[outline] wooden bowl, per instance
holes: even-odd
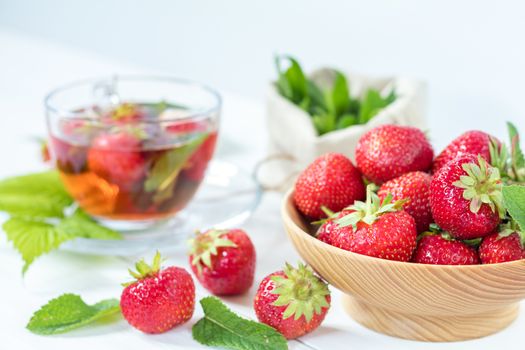
[[[330,284],[345,293],[343,300],[343,306],[348,314],[364,326],[382,333],[402,338],[426,341],[457,341],[482,337],[506,328],[517,316],[519,308],[519,301],[525,297],[525,260],[489,265],[454,266],[417,264],[380,259],[354,253],[331,246],[309,235],[310,226],[297,211],[293,203],[291,189],[285,197],[281,209],[285,228],[289,238],[302,258],[321,276]]]

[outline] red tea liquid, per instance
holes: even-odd
[[[214,152],[218,132],[212,122],[207,120],[196,121],[161,117],[166,116],[148,105],[123,104],[104,112],[99,113],[100,117],[81,119],[64,119],[59,127],[58,135],[52,135],[50,144],[54,160],[67,190],[83,209],[91,215],[106,219],[140,221],[160,219],[172,216],[184,208],[194,195],[203,179],[208,164]],[[172,116],[177,113],[166,113]]]

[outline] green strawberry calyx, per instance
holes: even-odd
[[[509,219],[509,221],[505,223],[500,225],[500,229],[498,235],[499,236],[495,239],[498,240],[507,237],[515,233],[519,235],[522,248],[525,247],[525,232],[522,231],[517,223],[517,222],[512,219]]]
[[[480,244],[482,242],[482,238],[477,238],[466,240],[459,240],[454,237],[448,232],[442,230],[436,223],[431,223],[428,231],[423,232],[417,236],[418,243],[422,238],[426,236],[430,236],[439,235],[444,239],[448,241],[459,241],[464,243],[469,246],[477,248]]]
[[[276,275],[271,277],[276,287],[271,293],[277,294],[278,298],[273,303],[274,306],[287,306],[282,316],[283,320],[293,316],[294,320],[298,320],[303,315],[308,323],[315,314],[321,314],[324,308],[329,308],[329,304],[327,298],[330,294],[327,284],[315,275],[313,271],[309,266],[300,263],[296,269],[287,262],[283,271],[285,276]]]
[[[229,232],[226,230],[221,230],[213,229],[202,233],[198,232],[195,238],[189,240],[190,253],[193,257],[191,263],[192,265],[196,266],[199,274],[202,274],[202,265],[212,269],[212,264],[211,257],[218,254],[218,249],[228,247],[236,248],[237,246],[234,242],[229,239],[222,237]]]
[[[407,202],[408,199],[402,199],[392,203],[392,196],[390,193],[381,201],[378,196],[373,190],[376,186],[370,183],[367,187],[367,191],[366,202],[358,201],[354,202],[354,204],[344,209],[352,211],[351,213],[342,217],[335,221],[340,227],[351,226],[355,230],[357,229],[357,225],[359,222],[363,222],[369,225],[373,224],[381,215],[392,212],[395,212],[402,209],[403,205]]]
[[[129,268],[128,270],[131,276],[135,278],[135,280],[130,282],[125,283],[121,284],[126,287],[146,278],[153,277],[159,272],[161,268],[161,264],[163,260],[161,256],[160,252],[157,251],[154,257],[151,265],[147,263],[142,259],[136,262],[135,266],[136,272]]]
[[[321,209],[326,216],[326,218],[320,219],[316,221],[311,222],[312,225],[321,225],[323,224],[330,219],[331,219],[339,213],[334,212],[327,207],[323,205],[322,207],[321,205]]]
[[[504,218],[506,212],[503,203],[503,198],[502,191],[503,185],[500,174],[499,169],[489,165],[483,157],[478,156],[478,164],[474,163],[466,163],[461,166],[467,175],[462,175],[459,180],[453,183],[454,186],[464,189],[463,194],[463,198],[470,201],[470,211],[477,214],[482,205],[487,204],[493,212],[497,212],[501,218]]]

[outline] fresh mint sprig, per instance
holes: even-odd
[[[56,171],[49,171],[10,178],[0,181],[0,210],[12,215],[2,226],[7,236],[8,240],[12,242],[15,248],[21,255],[24,262],[22,273],[25,273],[36,258],[57,248],[64,242],[78,238],[86,238],[108,240],[123,238],[119,233],[100,225],[79,208],[70,213],[73,200],[65,190]]]
[[[51,300],[37,311],[33,315],[26,327],[27,329],[36,334],[44,335],[48,335],[64,333],[94,322],[100,319],[120,312],[119,299],[107,299],[99,302],[93,305],[88,305],[82,300],[80,296],[73,294],[64,294]]]
[[[289,56],[279,56],[275,58],[278,77],[276,84],[276,88],[281,95],[308,113],[311,117],[314,126],[319,135],[346,128],[355,125],[367,123],[384,108],[396,100],[395,91],[391,91],[385,98],[377,89],[368,89],[361,100],[352,97],[349,90],[349,85],[344,74],[334,69],[334,77],[332,87],[324,90],[306,76],[297,60]],[[288,69],[283,69],[283,61],[288,62]]]
[[[200,300],[205,316],[194,325],[192,329],[193,338],[200,343],[204,345],[219,347],[236,350],[283,350],[288,349],[286,340],[283,335],[270,326],[260,323],[242,318],[238,316],[230,310],[216,297],[206,297]]]

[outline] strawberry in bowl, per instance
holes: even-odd
[[[346,312],[364,326],[383,333],[403,338],[430,341],[455,341],[481,337],[502,330],[515,319],[518,313],[518,302],[525,297],[525,261],[524,250],[525,212],[522,205],[525,200],[525,158],[521,152],[515,127],[510,127],[511,147],[480,131],[470,132],[454,141],[434,161],[432,149],[422,131],[412,128],[385,125],[372,130],[363,136],[356,151],[357,167],[369,183],[365,201],[358,200],[332,208],[326,203],[335,203],[341,191],[327,191],[320,180],[318,187],[312,184],[310,192],[323,201],[316,202],[323,214],[319,220],[306,213],[296,199],[296,192],[302,189],[300,180],[284,197],[281,212],[287,234],[300,256],[327,282],[343,292],[343,306]],[[330,183],[336,183],[345,177],[335,169],[326,169],[321,174],[335,174]]]

